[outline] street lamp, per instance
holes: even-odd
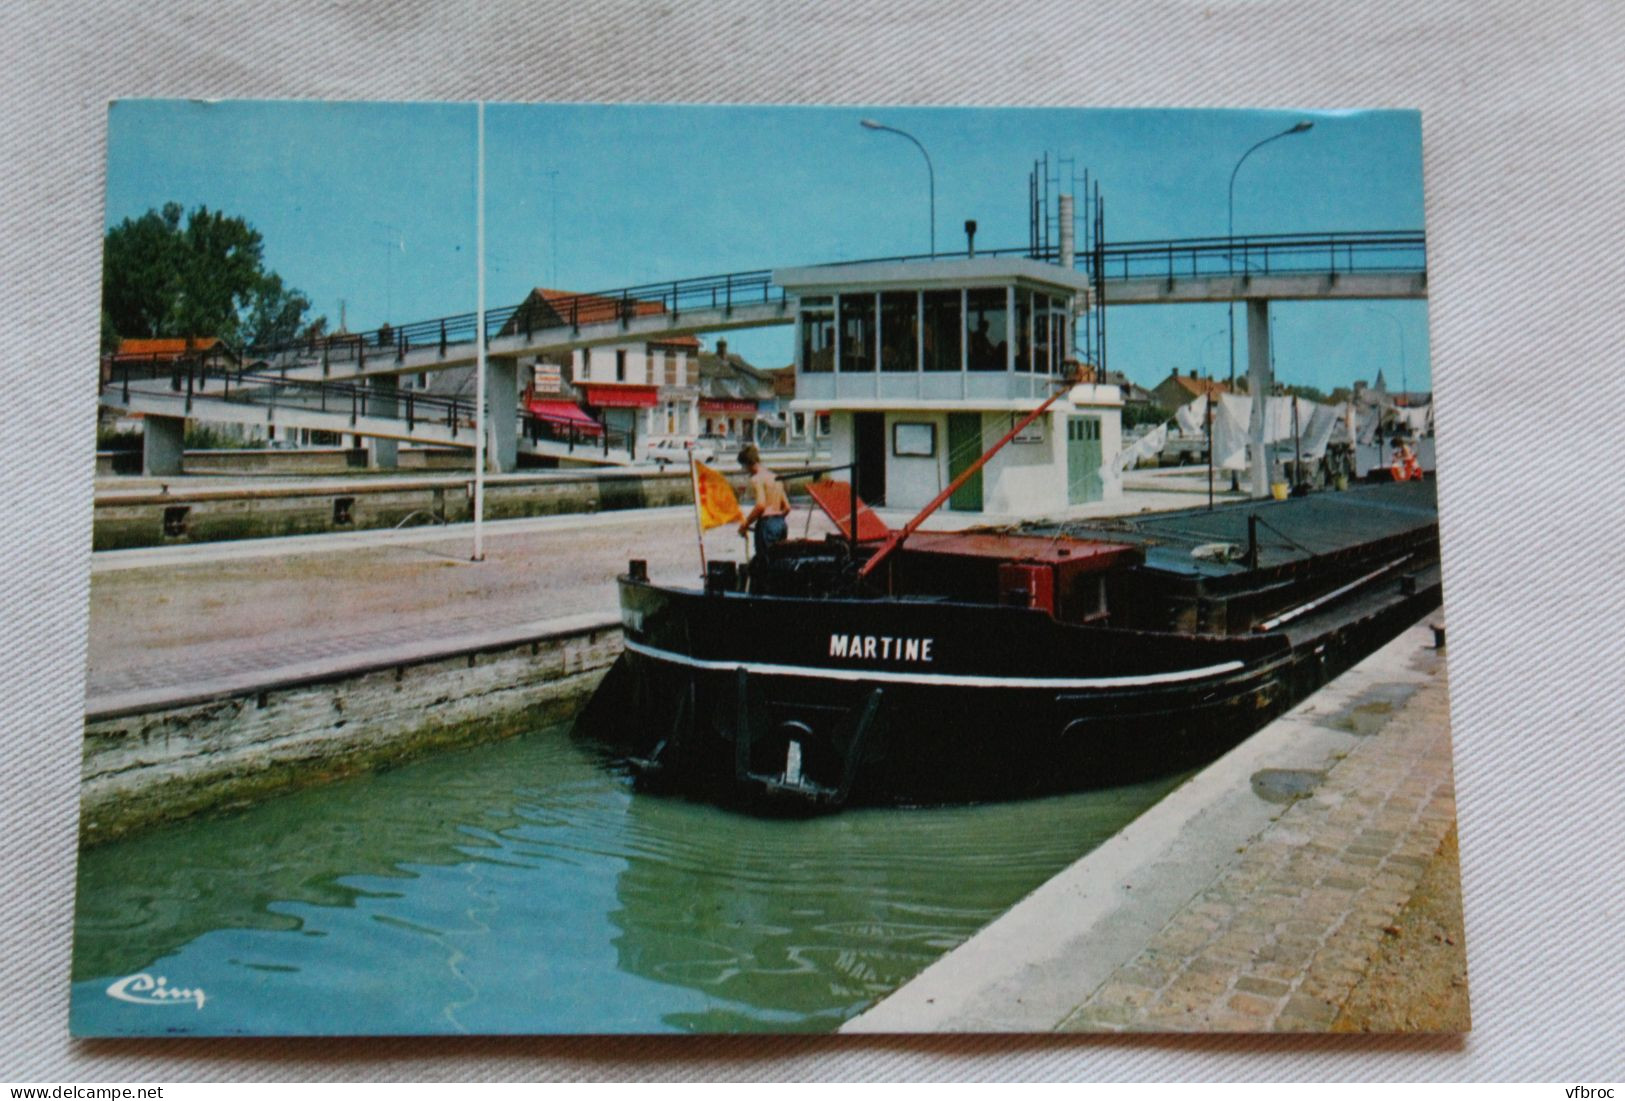
[[[558,278],[557,189],[558,170],[547,170],[540,174],[548,178],[551,203],[550,236],[551,269],[550,284],[552,288],[558,289]]]
[[[1234,255],[1234,196],[1235,180],[1243,163],[1262,146],[1278,139],[1306,132],[1314,126],[1310,120],[1301,120],[1289,128],[1262,140],[1252,146],[1241,155],[1232,171],[1228,187],[1227,210],[1227,257],[1233,275]],[[1235,352],[1234,297],[1228,303],[1229,325],[1229,386],[1233,393],[1235,388]],[[1239,477],[1232,472],[1232,490],[1239,490]],[[1259,395],[1253,395],[1254,399],[1258,399]]]
[[[922,144],[909,133],[893,127],[885,125],[873,119],[861,119],[859,125],[868,130],[891,132],[905,138],[914,144],[924,156],[928,170],[930,231],[930,252],[933,260],[935,256],[934,174],[934,169],[929,155]]]
[[[392,236],[384,242],[386,246],[386,301],[385,320],[387,324],[392,312],[392,257],[397,250],[403,253],[405,248],[404,234],[398,226],[373,219],[373,224],[389,231]]]
[[[1228,187],[1227,216],[1227,255],[1233,271],[1234,223],[1234,195],[1235,181],[1240,168],[1247,158],[1263,146],[1278,139],[1306,132],[1314,127],[1312,121],[1302,120],[1286,130],[1268,137],[1250,147],[1238,160],[1231,174]],[[1234,301],[1232,297],[1229,308],[1230,320],[1230,385],[1233,391],[1235,382],[1234,329]]]

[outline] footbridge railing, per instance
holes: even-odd
[[[1422,231],[1263,235],[1113,243],[1078,259],[1078,267],[1109,282],[1135,279],[1297,274],[1339,275],[1359,273],[1426,272],[1426,241]]]
[[[728,311],[737,306],[785,302],[785,291],[773,283],[768,269],[640,285],[584,294],[533,296],[521,303],[485,311],[485,339],[508,335],[580,330],[583,326],[618,322],[625,324],[637,318],[660,316],[677,322],[684,313],[700,309]],[[413,349],[436,348],[443,354],[448,347],[473,343],[478,327],[478,314],[469,312],[351,334],[309,335],[295,342],[249,347],[246,357],[280,363],[292,358],[303,362],[362,367],[370,360],[386,357],[401,362]]]
[[[1426,241],[1422,230],[1258,235],[1116,242],[1078,251],[1074,266],[1100,282],[1234,275],[1426,272]],[[485,338],[580,330],[583,326],[663,315],[677,322],[685,312],[702,309],[727,311],[738,305],[784,303],[786,296],[766,269],[640,285],[575,295],[534,295],[523,302],[486,311]],[[473,343],[478,325],[477,314],[467,312],[396,326],[387,325],[354,334],[311,334],[297,341],[247,348],[244,359],[274,363],[337,364],[360,368],[380,357],[402,362],[412,350],[435,346],[443,354],[448,347]],[[834,263],[892,263],[994,256],[1020,256],[1052,263],[1060,260],[1057,248],[1015,248],[891,256]]]
[[[194,402],[206,399],[267,408],[283,408],[345,416],[353,427],[363,418],[378,418],[399,423],[409,436],[420,424],[446,428],[454,441],[464,434],[473,447],[476,407],[470,398],[433,394],[406,388],[384,389],[366,384],[291,378],[252,366],[241,366],[217,349],[195,357],[121,356],[103,360],[100,392],[127,406],[144,395],[179,401],[183,413],[192,414]],[[533,443],[549,442],[563,445],[567,452],[625,450],[629,455],[636,442],[629,433],[597,423],[567,422],[520,412],[518,425],[523,438]]]

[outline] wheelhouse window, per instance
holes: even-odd
[[[957,371],[961,369],[961,322],[960,318],[961,292],[954,291],[929,291],[924,293],[924,369],[928,371]]]
[[[835,315],[832,297],[827,296],[803,298],[800,314],[801,365],[803,370],[813,374],[834,371],[835,341]]]
[[[1009,344],[1009,322],[1005,287],[968,290],[966,294],[966,327],[968,346],[968,368],[973,371],[1002,371],[1006,369]]]
[[[874,346],[875,296],[871,294],[842,295],[839,302],[841,341],[840,354],[840,372],[845,373],[862,373],[873,372],[875,368]]]
[[[918,370],[918,294],[913,291],[883,293],[881,297],[881,356],[882,370],[889,372],[913,372]]]
[[[1064,373],[1066,360],[1070,352],[1069,345],[1068,304],[1065,298],[1051,298],[1048,325],[1050,352],[1050,373],[1060,375]]]
[[[1031,320],[1033,305],[1033,296],[1030,291],[1018,290],[1015,295],[1016,307],[1016,343],[1015,370],[1022,372],[1029,372],[1033,369]]]
[[[1038,294],[1033,296],[1033,369],[1036,374],[1051,374],[1052,355],[1050,299],[1045,295]]]

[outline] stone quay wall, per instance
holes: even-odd
[[[538,625],[490,636],[359,655],[328,671],[287,671],[258,678],[260,682],[200,688],[163,697],[94,700],[87,710],[81,782],[81,840],[89,845],[198,813],[243,805],[286,790],[338,779],[440,750],[489,742],[572,717],[623,649],[619,624],[595,616],[592,621]]]
[[[288,475],[339,474],[369,468],[369,453],[366,447],[303,447],[285,448],[187,449],[184,453],[185,471],[190,475],[271,474]],[[472,455],[467,449],[402,446],[397,453],[397,469],[411,471],[439,471],[468,470]],[[124,475],[139,476],[142,471],[142,451],[137,448],[132,450],[105,450],[97,452],[96,474],[100,477]]]
[[[111,490],[98,493],[94,506],[93,548],[103,550],[472,521],[472,480],[468,475],[415,477],[375,476],[291,486],[240,485],[191,488],[171,484],[156,490]],[[568,513],[585,513],[687,504],[693,500],[687,468],[670,471],[616,471],[492,476],[486,480],[486,520],[499,520]],[[729,473],[737,494],[747,492],[744,476]]]

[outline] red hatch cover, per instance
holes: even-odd
[[[1078,539],[1064,536],[1035,536],[986,531],[964,531],[960,532],[916,532],[905,546],[911,552],[1068,566],[1089,571],[1136,563],[1143,559],[1143,549],[1137,545]]]
[[[813,499],[837,526],[845,538],[851,539],[852,491],[848,482],[824,479],[809,484],[806,488]],[[857,502],[857,540],[862,543],[881,540],[891,534],[890,529],[860,498]]]

